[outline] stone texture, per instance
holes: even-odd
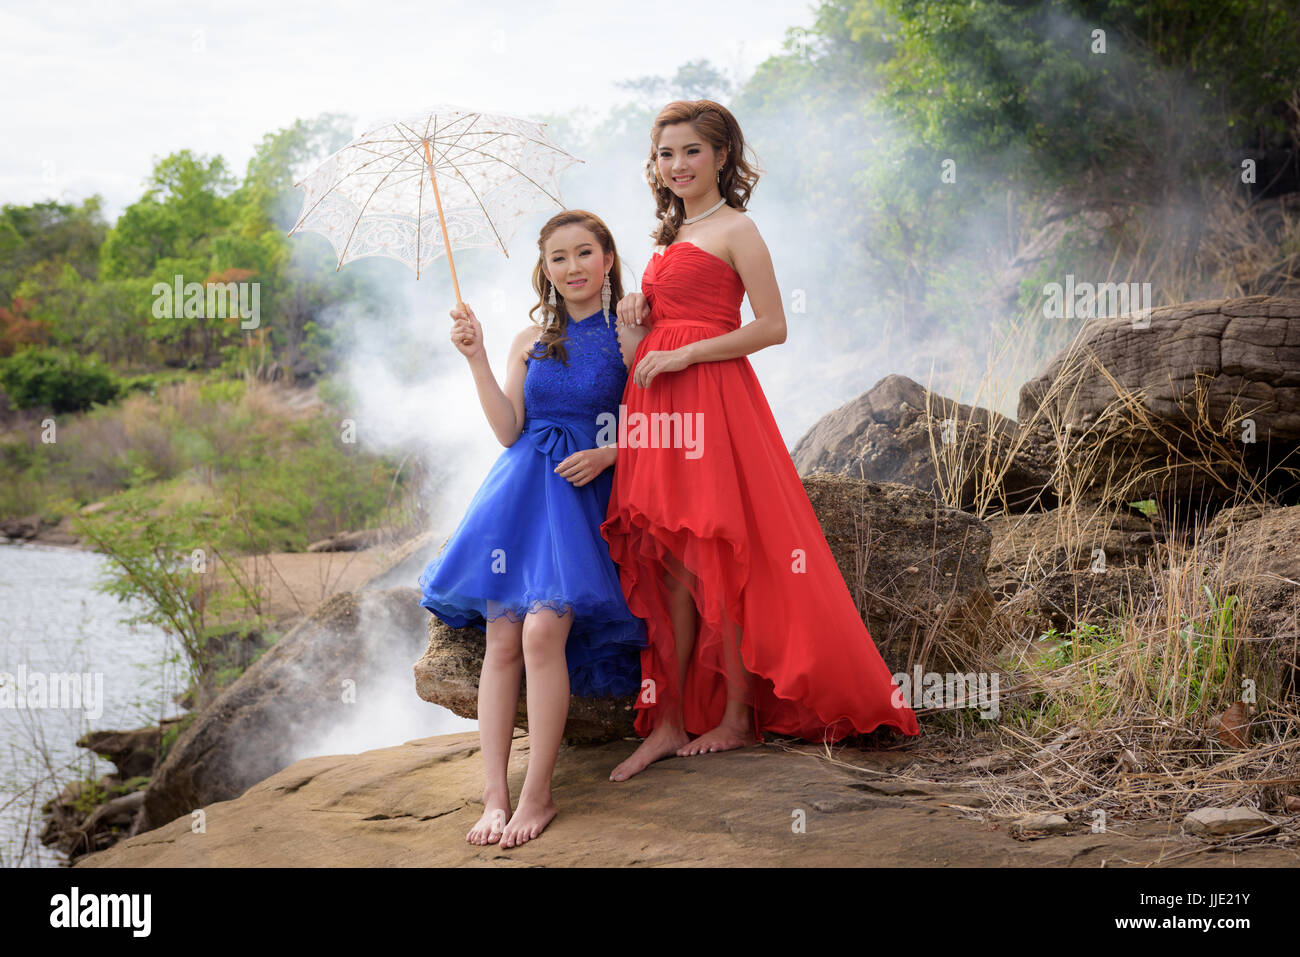
[[[1188,814],[1184,820],[1184,826],[1188,833],[1209,837],[1222,837],[1257,830],[1272,825],[1272,819],[1256,809],[1248,807],[1235,807],[1230,809],[1212,808],[1202,808]]]
[[[1050,493],[1050,468],[1034,457],[1019,437],[1017,422],[985,409],[964,405],[934,393],[903,375],[888,375],[861,396],[824,416],[796,444],[791,456],[801,476],[827,472],[875,481],[900,483],[924,490],[943,501],[945,487],[953,492],[950,505],[973,511],[980,505],[1017,512],[1040,504],[1040,497],[1047,493],[1049,506],[1057,503]]]
[[[252,785],[285,768],[297,757],[292,751],[295,739],[324,731],[351,716],[342,692],[343,681],[353,681],[358,689],[389,668],[395,658],[408,666],[419,655],[427,611],[418,605],[419,591],[410,587],[382,592],[338,593],[326,600],[305,620],[270,648],[208,706],[178,738],[152,779],[132,833],[141,833],[203,805],[237,797]]]
[[[1127,316],[1088,320],[1077,339],[1050,361],[1042,373],[1022,385],[1017,416],[1040,460],[1062,457],[1077,480],[1077,490],[1118,502],[1146,497],[1196,504],[1232,499],[1234,486],[1246,475],[1274,494],[1294,496],[1300,489],[1296,459],[1277,467],[1300,449],[1300,300],[1257,296],[1192,302],[1152,310],[1144,321]],[[1254,425],[1254,442],[1244,441],[1247,420]]]
[[[138,835],[78,862],[77,867],[180,867],[727,866],[1142,866],[1172,860],[1175,867],[1294,866],[1294,853],[1284,847],[1244,848],[1232,855],[1186,853],[1204,845],[1180,834],[1177,822],[1135,821],[1111,833],[1082,833],[1023,842],[964,814],[986,802],[979,792],[956,783],[928,783],[941,769],[920,755],[838,748],[833,755],[843,766],[818,758],[815,745],[789,750],[775,743],[718,754],[666,759],[625,782],[609,782],[608,771],[634,749],[632,741],[561,750],[553,782],[559,815],[540,837],[516,849],[469,845],[464,836],[481,814],[482,766],[475,732],[423,739],[359,754],[320,756],[299,761],[232,800],[206,806],[202,834],[188,812],[151,833]],[[509,772],[512,794],[519,795],[528,756],[527,736],[515,737]],[[896,776],[911,767],[918,781]]]

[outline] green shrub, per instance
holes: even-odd
[[[110,369],[93,356],[88,358],[55,347],[38,347],[26,349],[0,361],[0,382],[16,408],[49,407],[57,414],[84,410],[95,404],[105,404],[117,398],[121,390],[120,380]]]

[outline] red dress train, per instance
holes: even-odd
[[[726,655],[739,655],[755,681],[744,699],[753,703],[754,729],[823,742],[889,725],[910,736],[919,734],[916,716],[902,699],[853,602],[747,357],[693,364],[682,371],[659,374],[646,389],[628,377],[620,419],[619,452],[606,519],[601,526],[631,612],[647,622],[649,641],[641,656],[643,689],[637,700],[636,732],[646,737],[674,701],[681,699],[686,732],[698,736],[721,722],[727,700]],[[744,286],[738,274],[723,260],[690,242],[678,241],[652,257],[641,284],[650,307],[650,332],[638,346],[633,367],[650,350],[669,350],[739,328]],[[675,643],[664,576],[669,553],[695,576],[691,589],[698,611],[698,631],[684,690],[678,688]]]

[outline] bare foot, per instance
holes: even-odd
[[[467,842],[478,845],[492,844],[500,840],[511,812],[509,802],[485,798],[485,811],[473,828],[468,832],[466,838]]]
[[[748,719],[732,723],[725,718],[718,726],[691,741],[676,751],[679,756],[695,755],[708,752],[718,752],[751,746],[757,743],[757,738]]]
[[[610,776],[610,780],[615,781],[625,780],[645,769],[650,764],[662,758],[673,755],[681,747],[689,743],[690,739],[683,729],[663,720],[644,740],[632,754],[615,768]]]
[[[521,793],[519,805],[506,826],[500,842],[502,848],[515,847],[539,836],[545,828],[556,815],[558,810],[549,794],[543,803]]]

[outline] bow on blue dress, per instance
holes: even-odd
[[[546,454],[557,464],[578,451],[590,449],[593,443],[591,438],[582,434],[573,424],[541,417],[529,419],[524,431],[535,436],[534,442],[538,450]]]

